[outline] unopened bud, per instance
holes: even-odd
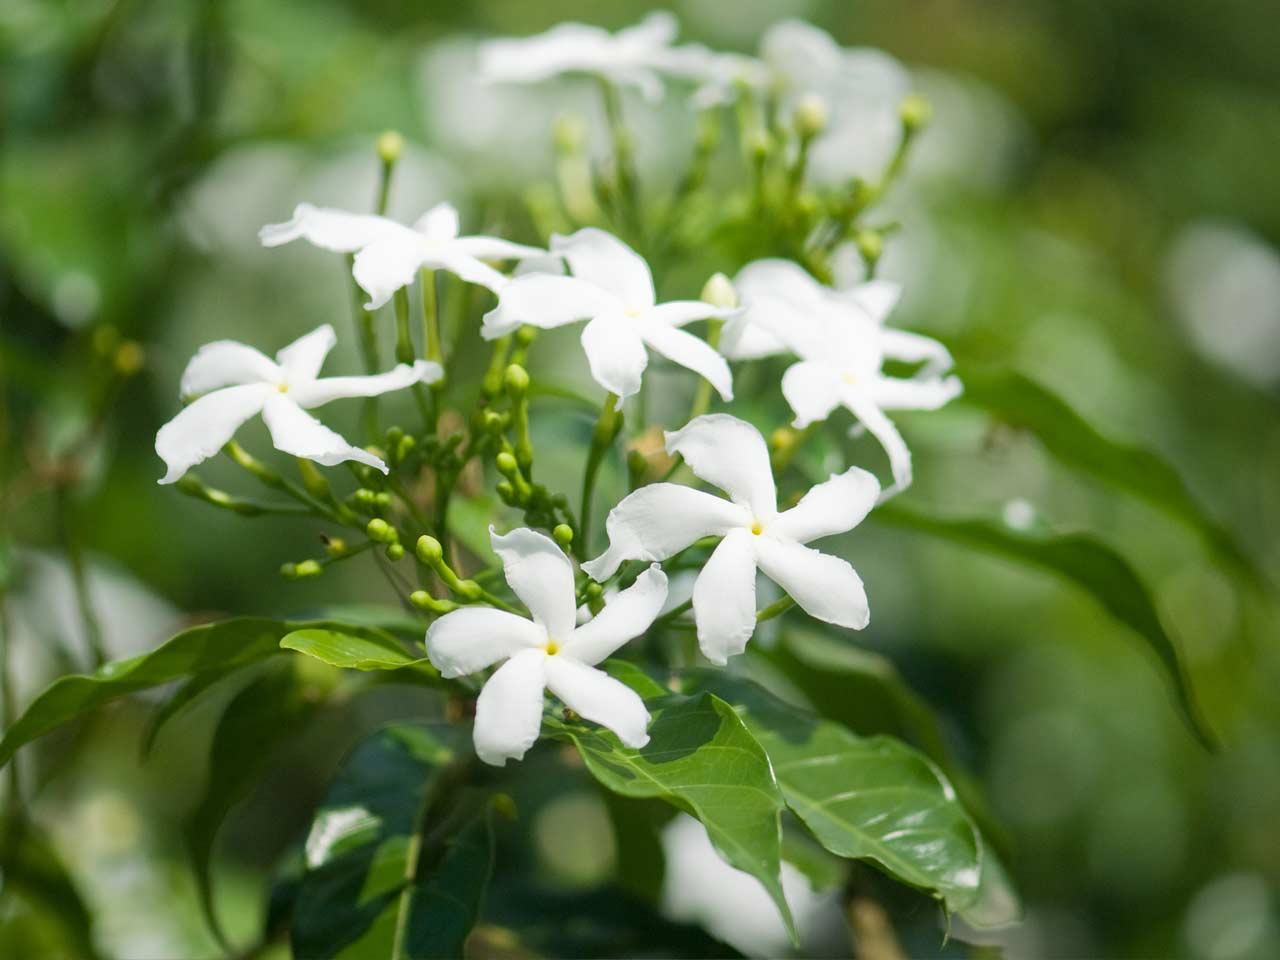
[[[499,412],[489,410],[485,412],[483,419],[483,425],[486,431],[493,433],[499,433],[505,428],[505,422],[504,418]]]
[[[326,551],[330,556],[337,557],[341,556],[347,552],[347,544],[344,539],[335,537],[330,537],[325,539],[324,547]]]
[[[485,594],[483,589],[476,581],[467,579],[456,582],[455,590],[458,595],[467,600],[474,601],[479,600]]]
[[[532,344],[538,334],[538,327],[526,324],[518,328],[514,336],[518,346],[527,347]]]
[[[504,387],[514,400],[521,397],[529,390],[530,379],[526,370],[520,364],[511,364],[506,369],[504,377]]]
[[[567,524],[561,524],[556,525],[552,532],[553,539],[561,546],[561,548],[567,550],[572,542],[574,535],[573,529]]]
[[[315,560],[307,560],[296,564],[292,563],[284,563],[280,569],[280,573],[288,579],[303,579],[318,576],[323,570],[322,566]]]
[[[138,342],[130,340],[119,345],[113,356],[113,363],[116,373],[123,377],[130,377],[137,373],[143,366],[145,362],[145,352]]]
[[[376,141],[376,151],[383,164],[390,166],[398,162],[403,152],[404,146],[403,136],[397,131],[389,130],[382,133]]]
[[[580,116],[572,114],[561,114],[555,121],[553,131],[553,141],[556,149],[561,152],[568,153],[575,153],[581,150],[585,142],[587,133],[586,125]]]
[[[500,498],[507,504],[515,504],[515,490],[513,484],[505,480],[496,484],[496,490]]]
[[[925,127],[930,122],[932,115],[932,107],[930,103],[923,95],[913,94],[905,98],[900,105],[899,110],[900,118],[907,133],[914,133]]]
[[[376,542],[388,544],[398,541],[398,532],[382,518],[375,518],[370,520],[366,526],[366,532],[369,537]]]
[[[767,132],[761,131],[757,131],[750,138],[748,144],[748,148],[751,155],[757,162],[762,162],[768,155],[772,148],[772,141]]]
[[[507,451],[503,451],[496,455],[495,462],[496,467],[501,474],[506,477],[512,477],[518,473],[518,464],[514,455]]]
[[[826,128],[829,118],[829,111],[826,100],[812,93],[801,98],[796,107],[795,122],[797,133],[803,140],[809,140],[821,134]]]
[[[493,795],[490,802],[495,813],[511,823],[518,820],[518,810],[515,800],[507,793],[498,793]],[[513,942],[512,947],[518,950],[520,945]]]
[[[415,546],[415,554],[420,561],[429,566],[439,563],[443,556],[443,548],[437,539],[428,535],[423,535],[418,540]]]
[[[879,260],[883,253],[884,245],[882,236],[877,232],[869,230],[862,230],[855,236],[855,243],[860,254],[864,260],[873,263]]]
[[[398,542],[390,543],[386,548],[385,554],[390,561],[397,562],[405,556],[405,549],[403,545]]]
[[[700,298],[704,301],[718,307],[725,308],[736,308],[740,303],[735,289],[732,283],[725,274],[718,272],[710,277],[702,289]]]

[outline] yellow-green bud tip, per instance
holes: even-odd
[[[392,165],[398,162],[403,152],[404,146],[404,138],[398,131],[389,130],[382,133],[376,141],[376,150],[381,161],[387,165]]]
[[[829,111],[826,101],[818,95],[810,94],[801,98],[796,107],[795,122],[797,132],[801,138],[808,140],[820,135],[826,128],[829,118]]]
[[[398,532],[382,518],[375,518],[370,520],[366,526],[366,533],[373,541],[390,544],[398,540]]]
[[[708,279],[701,292],[701,300],[721,308],[736,308],[739,304],[738,296],[732,283],[725,274],[717,272]]]
[[[879,233],[868,230],[863,230],[858,233],[855,239],[858,251],[864,260],[877,261],[882,256],[884,247],[883,239]]]
[[[530,386],[530,379],[526,370],[520,364],[511,364],[506,369],[504,377],[504,384],[508,392],[514,397],[523,396]]]
[[[425,564],[431,565],[439,562],[443,556],[443,548],[438,540],[428,535],[423,535],[418,540],[415,547],[416,556]]]
[[[518,465],[514,455],[506,451],[498,453],[495,459],[495,463],[499,472],[505,476],[510,476],[516,473],[518,469]]]
[[[552,534],[554,539],[563,549],[567,549],[572,542],[574,535],[573,529],[568,524],[559,524],[553,529]]]
[[[913,94],[905,98],[900,105],[899,112],[902,123],[909,132],[915,132],[924,127],[930,122],[932,115],[932,107],[930,103],[923,95]]]
[[[556,149],[566,153],[574,153],[581,149],[585,142],[587,133],[586,124],[580,116],[572,114],[562,114],[556,119],[553,130],[553,138]]]
[[[401,544],[397,542],[388,545],[385,552],[388,559],[394,562],[401,560],[405,555],[405,547]]]

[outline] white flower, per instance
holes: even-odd
[[[610,578],[624,560],[664,561],[707,535],[724,537],[698,576],[693,589],[693,608],[701,650],[708,659],[720,665],[743,651],[756,626],[756,569],[780,585],[807,613],[823,621],[858,630],[868,625],[869,611],[861,579],[846,561],[805,546],[809,541],[850,530],[860,522],[876,502],[880,484],[872,474],[854,467],[812,488],[796,506],[779,514],[766,442],[754,426],[729,415],[714,414],[696,418],[679,431],[666,433],[666,451],[680,455],[696,476],[728,493],[730,500],[672,483],[654,483],[631,493],[609,513],[606,524],[610,545],[606,553],[582,566],[597,582]]]
[[[963,391],[958,377],[945,375],[954,364],[944,345],[921,335],[886,327],[883,322],[901,295],[897,284],[876,281],[839,291],[826,287],[791,261],[770,259],[748,264],[734,282],[744,302],[744,312],[727,322],[720,348],[734,360],[790,351],[801,359],[783,375],[782,390],[794,412],[797,429],[827,418],[838,405],[847,408],[882,445],[890,459],[894,485],[885,495],[905,489],[912,482],[911,452],[884,410],[937,410]],[[885,377],[881,369],[885,359],[923,364],[911,378]]]
[[[667,55],[664,65],[666,72],[694,81],[698,85],[691,99],[692,105],[700,110],[730,104],[737,98],[739,89],[744,86],[753,90],[765,90],[770,82],[770,73],[765,63],[753,57],[739,53],[714,51],[698,43],[672,48]]]
[[[678,328],[699,319],[731,317],[738,311],[714,306],[703,301],[673,301],[657,305],[650,268],[636,252],[615,237],[599,229],[585,228],[567,237],[552,235],[551,252],[565,258],[574,276],[531,274],[511,279],[500,293],[498,306],[485,316],[482,334],[487,340],[503,336],[525,323],[547,329],[586,319],[590,320],[580,337],[595,381],[621,399],[637,393],[648,361],[647,347],[706,378],[726,401],[732,399],[732,377],[725,359],[706,342]]]
[[[477,701],[473,736],[477,756],[486,763],[502,766],[508,758],[521,759],[539,736],[543,709],[543,692],[546,688],[577,714],[611,729],[625,745],[638,749],[647,743],[648,714],[638,693],[593,666],[651,626],[667,597],[667,576],[655,565],[640,575],[632,586],[618,593],[590,622],[577,627],[573,566],[551,539],[524,527],[502,536],[491,530],[491,542],[503,565],[508,585],[532,613],[532,620],[488,607],[468,607],[446,614],[431,625],[425,636],[430,660],[447,679],[475,672],[505,660],[486,682]]]
[[[419,381],[431,383],[443,374],[439,364],[418,360],[412,367],[402,364],[380,375],[317,378],[324,359],[337,340],[332,326],[325,324],[279,351],[274,361],[252,347],[225,339],[201,346],[184,371],[180,388],[183,398],[197,398],[157,432],[155,449],[168,468],[160,484],[175,483],[187,470],[218,452],[244,422],[260,412],[278,450],[327,465],[354,459],[388,473],[383,461],[369,452],[353,446],[304,411],[339,398],[375,396],[407,387]]]
[[[444,202],[431,208],[410,227],[381,216],[351,213],[304,204],[298,204],[290,221],[263,227],[258,236],[264,246],[273,247],[302,238],[323,249],[354,254],[353,278],[370,297],[365,309],[374,310],[384,305],[397,290],[412,283],[420,269],[444,269],[463,279],[497,292],[508,278],[483,261],[512,259],[542,254],[546,251],[488,236],[459,236],[459,215],[454,207]]]
[[[664,90],[658,71],[666,68],[666,61],[678,29],[674,16],[664,10],[651,14],[635,25],[612,34],[603,28],[572,22],[562,23],[541,34],[524,38],[509,38],[490,41],[480,47],[480,71],[486,79],[503,82],[532,83],[569,73],[585,73],[600,76],[618,85],[636,87],[648,101],[658,101]]]

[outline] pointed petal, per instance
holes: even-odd
[[[413,229],[420,233],[430,242],[437,243],[454,240],[458,236],[460,228],[460,219],[457,209],[451,204],[443,201],[429,209],[413,224]]]
[[[645,313],[645,320],[668,327],[680,327],[701,319],[722,319],[734,316],[740,312],[740,308],[733,307],[727,308],[717,307],[704,301],[671,301],[655,305]]]
[[[912,463],[910,451],[898,430],[867,393],[861,390],[846,388],[842,393],[842,402],[859,421],[879,442],[888,456],[894,483],[882,492],[881,501],[910,486],[912,479]]]
[[[475,750],[480,760],[494,766],[504,766],[508,758],[520,760],[536,741],[540,732],[544,699],[546,653],[540,650],[527,650],[516,654],[489,678],[477,699],[473,735]]]
[[[768,533],[773,536],[802,543],[851,530],[861,522],[875,505],[880,491],[880,485],[874,474],[857,467],[851,467],[846,471],[812,487],[794,507],[780,514],[769,527]]]
[[[655,564],[640,575],[633,584],[610,599],[602,610],[583,626],[578,627],[563,649],[575,659],[588,664],[596,664],[608,657],[625,643],[642,634],[649,628],[662,609],[667,597],[668,583],[665,573]]]
[[[789,594],[805,612],[819,620],[852,629],[863,629],[869,621],[869,609],[862,581],[848,562],[799,543],[762,536],[755,543],[758,564],[762,571]]]
[[[427,255],[424,242],[420,236],[412,231],[406,231],[407,236],[397,236],[379,240],[361,249],[355,256],[353,268],[354,279],[370,298],[365,305],[365,310],[375,310],[386,304],[397,290],[412,284]]]
[[[336,335],[332,325],[325,324],[310,333],[305,335],[277,352],[276,359],[284,373],[286,382],[296,382],[300,383],[313,380],[317,377],[326,357],[336,343]]]
[[[964,392],[961,382],[957,377],[951,376],[944,378],[914,378],[908,379],[878,378],[869,385],[868,390],[876,405],[882,409],[897,410],[936,410]]]
[[[517,277],[509,281],[500,291],[498,306],[485,315],[482,335],[487,339],[494,339],[512,332],[524,323],[547,329],[617,311],[620,305],[614,296],[590,283],[573,277],[536,273]]]
[[[853,303],[877,324],[882,324],[900,301],[902,290],[899,284],[888,281],[869,281],[840,292],[839,296]]]
[[[934,339],[906,331],[891,329],[883,329],[880,336],[880,346],[884,357],[909,363],[925,363],[916,376],[932,376],[944,373],[952,368],[954,364],[951,354],[943,344]]]
[[[458,237],[448,245],[449,250],[483,260],[503,260],[533,258],[554,259],[557,264],[562,262],[557,258],[551,258],[546,250],[528,245],[516,243],[499,238],[481,235]]]
[[[582,568],[597,581],[607,580],[624,560],[664,561],[704,536],[723,535],[735,528],[750,525],[751,519],[747,511],[739,505],[708,493],[672,483],[654,483],[632,492],[610,511],[605,524],[610,542],[609,550],[594,560],[582,564]]]
[[[675,40],[678,30],[678,22],[673,14],[668,11],[654,11],[645,16],[638,24],[618,30],[614,37],[614,42],[629,52],[644,52],[667,46]]]
[[[272,247],[303,238],[321,248],[339,252],[355,252],[379,240],[396,238],[411,232],[404,226],[384,217],[362,214],[355,214],[333,209],[316,207],[305,202],[296,206],[292,219],[284,223],[263,226],[258,236],[264,246]]]
[[[639,749],[648,743],[647,729],[650,718],[639,695],[629,687],[600,670],[569,657],[558,655],[545,658],[546,687],[568,707],[580,715],[613,731],[624,745]]]
[[[429,659],[445,678],[453,678],[477,672],[495,663],[530,649],[541,650],[546,641],[546,632],[532,621],[517,615],[488,607],[472,606],[450,612],[434,621],[426,631],[426,646]]]
[[[550,251],[565,257],[574,276],[587,281],[613,294],[622,301],[624,308],[636,311],[646,311],[656,303],[650,268],[641,256],[620,240],[605,231],[594,228],[584,228],[568,236],[552,235]]]
[[[450,272],[467,282],[484,287],[495,293],[499,293],[509,283],[509,277],[473,256],[462,253],[455,249],[455,244],[449,244],[424,259],[424,265],[430,265]]]
[[[551,638],[564,644],[572,634],[576,620],[576,605],[573,567],[566,555],[549,537],[527,528],[518,528],[505,535],[498,535],[490,526],[490,536],[493,549],[502,561],[507,583],[529,610],[536,622],[544,628]]]
[[[776,514],[776,491],[766,443],[760,433],[753,425],[727,414],[712,414],[695,418],[680,430],[665,433],[667,453],[681,455],[694,473],[703,480],[724,490],[736,502],[749,508],[757,519],[768,519]]]
[[[640,329],[640,335],[648,346],[675,363],[698,374],[712,384],[725,402],[733,399],[732,375],[727,362],[717,351],[704,341],[678,328],[653,324],[644,324]]]
[[[430,361],[418,360],[411,366],[402,363],[390,371],[375,375],[322,378],[290,388],[289,397],[300,406],[306,409],[317,407],[339,398],[380,396],[385,393],[405,388],[418,382],[429,383],[437,382],[444,374],[440,364]]]
[[[726,665],[728,658],[743,653],[756,625],[756,560],[753,541],[757,539],[750,531],[740,529],[730,532],[716,548],[699,574],[693,590],[693,607],[700,649],[706,658],[717,665]]]
[[[276,392],[273,386],[260,384],[247,384],[227,387],[208,393],[191,403],[158,431],[155,442],[156,453],[165,461],[167,470],[160,484],[175,483],[187,470],[218,452],[232,437],[242,424],[261,411],[268,398]]]
[[[802,429],[812,423],[825,420],[840,403],[842,382],[837,372],[829,365],[815,361],[801,361],[788,368],[784,373],[781,386],[784,395],[795,415],[793,426]]]
[[[280,370],[274,362],[256,349],[233,341],[223,340],[202,345],[189,362],[181,377],[180,394],[185,398],[198,396],[227,386],[257,383],[276,383],[280,377]]]
[[[283,452],[330,466],[349,460],[353,460],[372,466],[385,474],[389,471],[382,460],[367,451],[353,446],[339,435],[308,414],[295,402],[286,395],[276,392],[269,395],[263,408],[263,416],[276,447]]]
[[[732,360],[742,360],[757,359],[787,353],[789,349],[785,343],[765,327],[751,320],[751,309],[750,304],[746,311],[728,319],[722,329],[719,345],[720,352],[726,357]]]
[[[605,389],[621,398],[632,396],[639,391],[643,374],[648,362],[648,357],[642,340],[631,323],[614,315],[607,314],[591,320],[581,333],[581,343],[586,354],[593,379]]]
[[[569,70],[589,68],[602,62],[611,39],[610,34],[602,28],[569,22],[560,24],[541,34],[527,38],[491,40],[479,46],[479,69],[484,78],[494,81],[527,83],[539,81]]]

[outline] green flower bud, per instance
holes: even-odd
[[[403,545],[397,542],[388,545],[386,549],[385,554],[390,561],[397,562],[405,556],[405,549]]]
[[[428,535],[423,535],[418,540],[415,546],[415,554],[420,561],[429,566],[433,566],[441,561],[443,557],[443,547],[437,539]]]
[[[347,552],[347,544],[344,539],[335,537],[327,537],[324,542],[325,550],[330,556],[337,557],[341,556]]]
[[[751,135],[748,143],[748,147],[750,154],[757,162],[761,162],[768,156],[772,149],[773,144],[772,139],[766,131],[757,131]]]
[[[496,793],[492,797],[490,802],[495,813],[509,822],[516,822],[518,818],[518,810],[515,800],[507,793]],[[518,942],[512,942],[512,949],[519,949]]]
[[[703,287],[700,297],[703,301],[722,308],[736,308],[739,304],[739,299],[731,281],[722,272],[717,272],[710,277]]]
[[[567,550],[572,542],[574,535],[573,529],[567,524],[562,523],[555,526],[552,532],[553,539],[560,545],[562,549]]]
[[[514,335],[517,345],[522,347],[526,347],[530,346],[537,336],[539,331],[537,327],[527,324],[518,328]]]
[[[505,480],[500,482],[496,486],[496,490],[501,499],[506,503],[510,505],[514,504],[515,500],[515,492],[513,484]]]
[[[529,389],[530,379],[526,370],[518,364],[511,364],[506,369],[504,377],[504,385],[508,393],[513,399],[517,399],[525,395]]]
[[[598,600],[603,596],[603,585],[593,581],[588,583],[584,591],[584,598],[588,601]]]
[[[366,526],[366,532],[369,537],[376,542],[388,544],[398,541],[398,532],[382,518],[375,518],[370,520]]]
[[[495,411],[490,410],[485,412],[483,419],[483,425],[485,430],[492,433],[499,433],[504,429],[506,420],[501,414]]]
[[[376,142],[376,151],[383,164],[390,166],[398,162],[403,152],[404,146],[403,136],[395,130],[387,130],[380,135]]]
[[[796,107],[795,118],[795,124],[798,135],[805,140],[809,140],[821,134],[826,128],[829,118],[829,111],[826,101],[818,95],[810,94],[801,98]]]
[[[115,351],[112,358],[112,363],[116,373],[120,376],[126,378],[132,376],[142,369],[145,362],[145,353],[141,345],[137,341],[129,340],[120,344]]]
[[[315,560],[307,560],[296,564],[288,563],[282,565],[280,571],[283,576],[292,580],[308,578],[318,576],[323,570],[321,564]]]
[[[390,507],[392,502],[392,497],[390,493],[384,491],[380,491],[374,495],[373,500],[374,505],[380,509],[386,509]]]
[[[443,614],[457,609],[458,605],[448,600],[437,599],[423,590],[417,590],[410,593],[409,600],[412,605],[419,609],[426,610],[436,614]]]
[[[464,599],[471,601],[475,601],[481,599],[484,594],[484,591],[480,584],[472,580],[460,580],[456,585],[455,592]]]
[[[883,237],[878,233],[870,230],[862,230],[855,236],[855,243],[860,254],[864,260],[874,263],[882,256],[884,247]]]
[[[371,507],[374,505],[376,495],[374,491],[367,488],[362,487],[355,490],[352,496],[357,503],[363,506]]]
[[[905,98],[900,105],[899,110],[900,118],[907,133],[913,134],[924,128],[930,121],[932,116],[932,107],[929,101],[923,96],[919,94],[912,94]]]
[[[556,118],[553,129],[553,140],[556,150],[565,153],[575,153],[581,150],[586,140],[587,133],[586,125],[581,117],[573,114],[563,114]]]
[[[510,478],[515,476],[518,472],[518,464],[514,455],[506,451],[502,451],[495,457],[495,464],[499,472],[504,476]]]

